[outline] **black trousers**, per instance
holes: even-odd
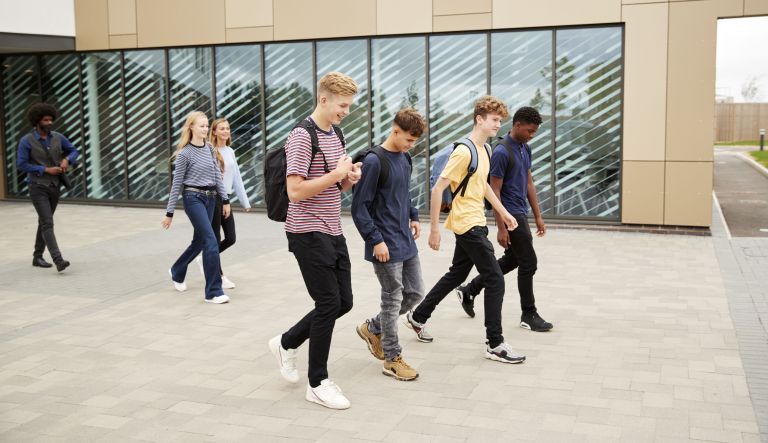
[[[286,349],[296,349],[309,338],[309,353],[308,376],[310,386],[317,387],[323,379],[328,378],[327,363],[335,320],[352,309],[351,267],[346,242],[343,235],[333,236],[318,232],[299,234],[287,233],[289,249],[295,256],[300,268],[305,284],[314,303],[314,308],[282,336],[281,345]]]
[[[230,211],[230,217],[224,218],[222,214],[222,206],[223,206],[221,198],[217,195],[216,200],[216,204],[213,215],[212,226],[219,248],[219,253],[221,253],[236,243],[236,235],[234,215],[234,211]],[[224,234],[224,239],[221,238],[221,230]],[[223,271],[220,266],[220,272],[223,276]]]
[[[509,232],[510,244],[505,250],[503,256],[497,260],[503,274],[506,274],[518,268],[518,287],[522,312],[528,314],[537,312],[533,288],[533,277],[537,269],[537,257],[533,245],[532,236],[526,215],[513,215],[519,224],[515,230]],[[469,295],[476,296],[486,287],[482,275],[477,275],[466,287],[466,291]]]
[[[62,256],[58,246],[54,231],[54,223],[53,216],[58,204],[60,195],[60,191],[58,185],[47,185],[35,183],[29,183],[30,198],[38,216],[38,226],[36,236],[33,257],[42,257],[46,246],[54,262],[58,263],[62,260]]]
[[[486,226],[475,226],[465,233],[460,235],[456,235],[456,245],[451,267],[447,273],[436,283],[419,306],[413,312],[413,319],[420,323],[426,322],[441,301],[467,278],[473,266],[477,267],[486,284],[484,306],[486,337],[491,348],[495,347],[503,342],[501,313],[505,288],[503,275],[494,254],[493,246],[487,238],[488,230]]]

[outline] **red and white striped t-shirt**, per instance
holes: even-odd
[[[308,132],[302,128],[295,128],[289,135],[285,146],[287,167],[286,176],[296,175],[309,179],[317,178],[326,174],[323,161],[325,156],[329,171],[336,168],[339,158],[347,152],[333,129],[328,133],[316,128],[319,146],[321,151],[317,153],[310,167],[311,151],[311,140]],[[341,207],[341,192],[335,185],[331,185],[320,193],[310,198],[297,202],[290,202],[285,223],[285,231],[293,233],[321,232],[330,235],[342,235],[340,211]]]

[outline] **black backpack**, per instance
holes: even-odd
[[[268,217],[275,221],[286,222],[289,200],[287,192],[287,179],[286,175],[287,167],[285,145],[280,147],[267,151],[264,164],[265,194],[265,201]],[[325,171],[330,172],[325,156],[320,149],[317,134],[317,129],[314,123],[308,119],[304,119],[291,129],[304,128],[310,136],[312,149],[309,170],[317,153],[322,153]],[[343,148],[345,146],[344,134],[338,126],[332,125],[333,129],[340,140]]]
[[[378,157],[380,165],[380,170],[376,188],[377,190],[383,186],[387,181],[389,177],[390,163],[385,153],[385,149],[380,145],[378,145],[358,153],[353,156],[352,161],[354,163],[362,162],[367,155],[373,153]],[[409,153],[404,153],[407,159],[412,172],[412,159]]]

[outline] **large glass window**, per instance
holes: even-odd
[[[216,48],[216,99],[217,117],[227,118],[231,129],[232,147],[236,154],[247,195],[251,204],[255,205],[263,203],[263,169],[264,147],[262,142],[261,47],[257,45],[244,46],[222,47]],[[229,197],[237,201],[236,194]]]
[[[128,174],[128,191],[130,199],[145,200],[161,200],[167,195],[169,187],[170,144],[169,131],[167,124],[167,104],[165,64],[165,56],[163,50],[127,51],[124,56],[125,70],[125,91]]]
[[[18,144],[21,138],[32,129],[26,117],[26,111],[30,104],[40,101],[37,59],[33,56],[10,56],[4,58],[2,63],[3,83],[3,105],[6,154],[6,165],[8,181],[7,191],[9,195],[23,195],[27,193],[26,174],[18,171],[16,164]]]
[[[125,149],[126,139],[120,53],[116,52],[88,53],[82,59],[85,126],[84,149],[87,197],[98,199],[126,199]]]
[[[210,47],[203,47],[199,48],[184,48],[172,49],[168,50],[171,93],[171,123],[173,140],[177,139],[187,115],[193,111],[202,111],[210,118],[213,112],[212,103],[212,56]]]
[[[292,127],[302,119],[311,114],[314,106],[314,96],[312,56],[312,43],[289,43],[281,44],[267,45],[265,49],[265,88],[267,143],[268,149],[280,146],[284,143]]]
[[[556,31],[557,44],[555,93],[557,118],[555,163],[556,189],[555,201],[557,215],[619,218],[619,184],[621,129],[622,36],[620,28],[590,28]]]
[[[374,143],[382,143],[389,134],[394,116],[399,109],[411,106],[426,117],[426,58],[425,53],[426,41],[425,37],[409,37],[407,38],[391,38],[373,39],[371,43],[371,111],[371,120]],[[427,134],[424,134],[416,146],[410,150],[413,166],[411,181],[411,195],[413,203],[420,208],[426,208],[428,204],[428,176],[426,165]]]

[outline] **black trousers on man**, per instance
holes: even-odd
[[[412,316],[414,320],[420,323],[425,323],[445,296],[465,281],[474,265],[483,277],[486,285],[484,303],[484,307],[486,334],[489,346],[493,349],[504,341],[502,333],[502,317],[501,313],[505,288],[503,275],[494,254],[494,249],[488,238],[488,228],[484,226],[475,226],[465,233],[460,235],[456,235],[456,244],[452,264],[448,271],[435,285],[429,292],[421,303],[413,312]]]
[[[46,245],[54,262],[59,263],[62,259],[61,253],[58,246],[54,231],[54,223],[53,216],[59,201],[60,194],[59,185],[51,184],[29,183],[29,187],[30,197],[33,205],[38,215],[38,226],[35,243],[33,256],[42,258]]]
[[[284,349],[296,349],[309,338],[309,353],[308,376],[310,386],[317,387],[323,379],[328,378],[327,363],[335,320],[352,309],[351,265],[344,235],[334,236],[318,232],[300,233],[287,233],[289,249],[295,256],[310,296],[314,301],[315,307],[290,329],[282,335],[281,344]]]
[[[537,312],[533,288],[533,277],[537,269],[537,257],[533,246],[532,237],[526,215],[522,214],[514,214],[518,227],[514,230],[508,232],[510,243],[505,250],[504,255],[497,260],[501,270],[504,275],[518,268],[518,288],[523,315]],[[486,286],[482,275],[477,275],[465,288],[465,292],[473,297],[479,294]]]

